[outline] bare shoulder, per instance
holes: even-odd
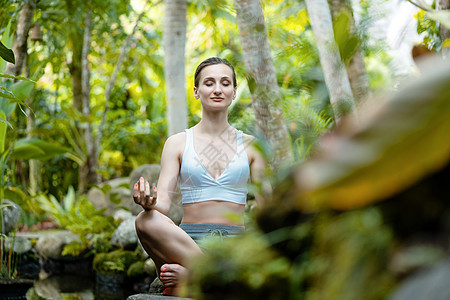
[[[247,134],[243,133],[243,141],[244,145],[250,164],[253,164],[254,160],[259,158],[260,154],[258,150],[254,147],[254,145],[257,140],[254,136]]]
[[[186,136],[186,132],[183,131],[170,136],[166,141],[166,144],[170,143],[170,145],[175,145],[181,143],[185,143]]]
[[[244,133],[243,134],[243,140],[244,144],[246,147],[251,146],[255,143],[256,139],[254,136]]]
[[[166,140],[164,147],[164,152],[169,152],[173,154],[179,154],[183,152],[185,144],[186,135],[185,131],[178,133],[171,136]]]

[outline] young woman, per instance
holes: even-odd
[[[202,253],[200,248],[195,241],[211,233],[230,236],[243,232],[245,226],[243,218],[247,194],[247,184],[249,180],[259,181],[264,167],[264,161],[257,151],[250,146],[254,138],[232,127],[228,122],[228,108],[236,96],[236,78],[234,68],[227,60],[216,57],[212,57],[200,63],[195,72],[194,96],[202,103],[202,119],[198,124],[191,128],[168,138],[163,149],[161,160],[161,169],[157,187],[153,187],[153,196],[151,196],[149,183],[142,177],[135,185],[133,191],[134,201],[145,209],[136,218],[136,229],[141,243],[160,271],[159,274],[168,294],[171,287],[175,287],[187,274],[188,263],[191,258]],[[174,194],[179,176],[184,214],[180,226],[173,223],[166,215],[170,208],[172,195]]]

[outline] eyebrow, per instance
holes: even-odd
[[[215,78],[213,77],[206,77],[202,80],[204,81],[209,80],[215,80]],[[221,80],[225,79],[230,81],[231,77],[227,76],[224,76],[220,78]]]

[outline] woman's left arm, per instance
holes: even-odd
[[[253,146],[256,139],[252,136],[244,134],[244,142],[246,146],[246,151],[248,156],[250,169],[251,182],[261,186],[260,193],[255,193],[255,199],[258,205],[262,205],[266,200],[270,199],[272,190],[271,186],[269,181],[265,175],[266,171],[266,162],[262,154]]]

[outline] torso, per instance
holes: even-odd
[[[213,139],[201,135],[194,131],[194,149],[203,166],[212,178],[218,179],[226,169],[230,161],[236,153],[236,137],[235,130],[231,128],[232,131],[226,132],[222,135]],[[245,205],[224,201],[219,201],[212,199],[209,201],[194,203],[183,204],[184,214],[181,223],[199,223],[216,224],[243,225],[244,222],[243,217],[245,209]],[[181,166],[185,143],[179,150],[179,160]],[[245,150],[248,157],[249,164],[251,164],[252,158],[251,152],[246,147]],[[220,155],[214,155],[216,149],[221,149]]]
[[[214,200],[210,201],[186,204],[183,205],[184,210],[184,214],[181,223],[193,223],[216,224],[243,225],[244,223],[243,217],[245,208],[245,205],[238,204],[230,202],[222,201],[217,201]]]

